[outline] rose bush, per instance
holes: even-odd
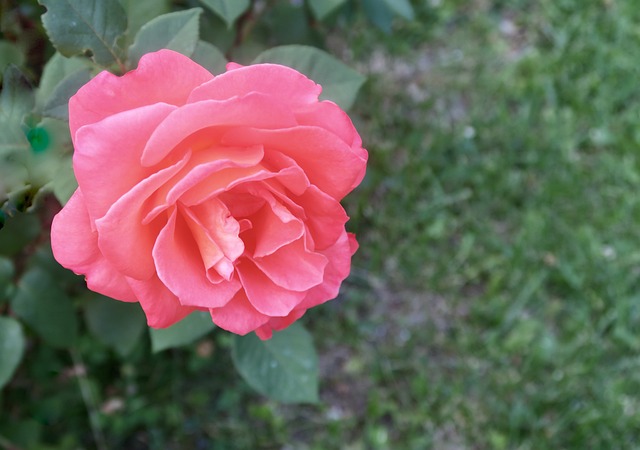
[[[348,218],[339,201],[360,183],[365,173],[367,154],[349,117],[334,102],[317,100],[322,88],[294,69],[274,64],[228,65],[226,73],[216,76],[183,55],[166,49],[143,56],[137,69],[119,77],[104,71],[79,90],[69,103],[70,128],[75,150],[72,163],[79,187],[53,222],[51,239],[55,258],[64,266],[86,277],[88,288],[117,300],[140,303],[152,328],[168,327],[195,310],[209,311],[215,324],[238,335],[254,331],[264,340],[301,317],[307,309],[336,297],[340,286],[350,271],[351,258],[357,247],[354,236],[344,230]]]

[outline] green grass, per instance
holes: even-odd
[[[99,414],[109,448],[322,449],[633,449],[640,440],[640,97],[640,33],[640,11],[633,0],[447,1],[422,3],[417,23],[399,23],[390,37],[361,24],[340,34],[352,48],[353,64],[371,76],[354,114],[371,157],[367,179],[346,204],[361,246],[340,299],[310,311],[304,321],[314,334],[321,356],[321,405],[289,407],[261,399],[229,371],[228,339],[217,332],[202,345],[213,345],[213,354],[187,349],[152,358],[143,344],[123,365],[93,340],[80,348],[100,405],[112,398],[127,399],[122,410]],[[50,448],[71,449],[92,439],[74,378],[58,378],[55,387],[45,383],[71,363],[70,356],[43,349],[27,377],[42,384],[35,419],[55,429]],[[43,427],[23,420],[22,426]]]
[[[366,229],[360,261],[388,294],[366,300],[390,302],[383,319],[396,332],[374,346],[382,360],[374,391],[385,411],[374,421],[388,431],[390,448],[555,448],[632,448],[640,435],[637,394],[639,386],[638,257],[639,184],[637,75],[640,41],[631,24],[640,18],[629,2],[594,2],[541,2],[527,10],[502,8],[462,9],[435,36],[398,58],[370,86],[366,132],[373,134],[370,194],[361,199],[359,225]],[[414,62],[421,53],[431,60],[429,70],[415,70],[409,78],[393,78],[394,65]],[[423,91],[426,99],[413,102],[404,89],[410,81]],[[512,36],[500,31],[506,20],[512,20]],[[405,343],[393,343],[403,330],[410,336]]]

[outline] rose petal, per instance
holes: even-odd
[[[69,200],[64,209],[54,217],[51,229],[51,243],[54,257],[61,265],[72,270],[76,273],[85,275],[88,287],[94,291],[115,299],[130,302],[137,301],[126,280],[101,254],[98,247],[98,237],[96,232],[92,230],[89,216],[82,193],[78,188]]]
[[[321,252],[322,254],[326,256],[329,262],[325,269],[323,283],[310,289],[305,298],[298,306],[298,308],[308,309],[335,298],[338,296],[340,287],[349,274],[351,266],[351,257],[357,249],[357,243],[354,236],[350,233],[344,233],[336,242],[333,246]]]
[[[102,72],[81,88],[69,101],[69,120],[72,138],[80,127],[96,122],[121,112],[157,103],[165,103],[178,106],[185,104],[192,91],[198,86],[212,79],[213,75],[187,57],[171,50],[162,50],[144,55],[140,60],[138,68],[118,77],[106,71]]]
[[[218,179],[223,178],[221,174],[217,173],[224,169],[237,168],[248,168],[257,165],[264,156],[264,152],[261,146],[252,146],[244,148],[230,148],[226,147],[218,148],[213,151],[199,154],[203,162],[196,166],[186,174],[172,187],[167,196],[167,202],[171,204],[175,203],[183,193],[187,191],[199,183],[207,179]],[[238,173],[243,173],[243,170],[238,172],[226,172],[231,174]],[[248,171],[253,172],[253,168]]]
[[[305,223],[313,237],[315,245],[314,250],[320,250],[325,249],[334,244],[340,235],[344,233],[344,227],[349,218],[340,203],[330,196],[323,192],[315,186],[310,186],[303,195],[290,198],[305,209],[306,219]]]
[[[280,331],[288,327],[294,322],[299,319],[305,314],[306,310],[304,309],[294,309],[290,314],[285,317],[275,317],[270,319],[268,323],[259,328],[255,330],[256,334],[260,339],[265,340],[272,338],[273,331]]]
[[[188,136],[202,129],[213,127],[229,127],[241,125],[248,125],[260,128],[284,128],[296,125],[296,121],[291,111],[281,106],[279,101],[262,94],[251,93],[239,98],[234,98],[227,100],[205,100],[185,105],[171,113],[150,137],[142,156],[142,164],[146,166],[155,165],[170,153],[172,149]]]
[[[189,98],[189,102],[194,102],[211,99],[222,100],[255,92],[266,94],[287,102],[290,107],[296,107],[317,101],[322,89],[319,85],[295,70],[285,66],[274,64],[257,64],[248,66],[234,68],[195,89]]]
[[[323,101],[307,105],[296,110],[295,113],[299,125],[312,126],[317,126],[332,132],[346,143],[361,157],[366,160],[368,156],[367,152],[362,147],[362,141],[349,116],[336,104],[330,101]]]
[[[252,261],[245,259],[236,267],[245,292],[248,299],[253,306],[258,312],[271,316],[286,316],[305,296],[305,292],[298,292],[286,289],[277,285],[259,269],[255,265]]]
[[[159,171],[143,181],[115,202],[104,217],[95,221],[98,232],[98,244],[103,254],[123,275],[140,280],[144,280],[153,276],[156,271],[151,253],[158,233],[162,224],[153,222],[145,225],[141,224],[146,215],[143,205],[151,194],[177,173],[188,162],[190,155],[186,154],[184,159]]]
[[[217,199],[211,199],[211,201],[194,206],[190,210],[198,220],[201,225],[209,232],[211,237],[222,250],[226,257],[233,261],[240,257],[244,251],[244,245],[242,241],[239,237],[240,229],[240,225],[236,219],[232,217],[226,205]]]
[[[219,327],[236,334],[244,335],[252,331],[268,322],[269,317],[256,311],[247,298],[244,291],[240,290],[224,307],[210,309],[210,313],[213,321]]]
[[[290,243],[300,238],[304,231],[304,224],[281,204],[270,194],[264,190],[262,196],[266,201],[266,205],[250,218],[255,230],[255,247],[253,250],[253,257],[262,257],[271,254],[285,245]]]
[[[111,205],[142,180],[150,176],[154,171],[140,165],[140,159],[145,145],[152,132],[175,107],[167,104],[156,104],[110,116],[97,123],[82,127],[76,134],[73,161],[75,174],[86,200],[91,217],[95,220],[104,216]]]
[[[166,287],[157,276],[153,276],[151,279],[142,281],[133,279],[128,279],[131,288],[137,297],[146,315],[148,326],[155,328],[163,328],[168,327],[181,320],[196,309],[196,308],[181,305],[177,297],[170,291]]]
[[[176,208],[167,223],[158,236],[156,244],[153,249],[153,256],[159,278],[179,299],[181,304],[205,308],[221,307],[228,303],[241,287],[240,282],[235,278],[215,284],[211,283],[206,276],[206,269],[190,231],[180,213],[180,208]]]
[[[181,203],[189,206],[200,204],[213,198],[224,192],[229,191],[239,186],[268,179],[276,178],[280,179],[296,175],[293,168],[284,169],[276,173],[264,169],[259,166],[254,167],[225,169],[217,173],[215,177],[209,177],[186,192],[180,198]]]
[[[331,196],[339,200],[361,182],[365,172],[366,160],[357,154],[343,141],[331,132],[317,127],[299,126],[294,128],[277,130],[264,130],[252,128],[234,128],[223,136],[222,143],[227,145],[244,146],[263,144],[265,151],[265,158],[268,162],[269,151],[273,149],[288,155],[297,162],[312,183]]]
[[[201,150],[195,153],[177,175],[158,189],[149,204],[150,211],[143,220],[143,224],[149,223],[161,213],[174,205],[185,192],[207,179],[219,179],[219,171],[230,168],[247,167],[255,165],[262,159],[263,151],[259,145],[245,148],[235,148],[223,147],[207,150]]]
[[[305,291],[323,282],[324,270],[328,262],[326,257],[319,253],[312,252],[305,248],[303,239],[300,239],[282,247],[273,253],[262,257],[254,257],[253,261],[270,280],[277,285],[289,290],[298,291]]]

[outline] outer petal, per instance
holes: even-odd
[[[290,107],[295,107],[316,102],[321,92],[322,88],[304,75],[291,68],[275,64],[257,64],[241,67],[237,66],[232,70],[218,76],[195,90],[189,98],[190,103],[207,99],[222,100],[237,96],[242,96],[252,92],[258,92],[276,97],[278,99],[284,99]]]
[[[196,244],[188,227],[180,217],[177,208],[171,216],[167,224],[160,233],[153,249],[153,256],[159,277],[168,288],[178,297],[181,304],[205,308],[220,307],[226,305],[240,289],[240,284],[237,278],[215,284],[210,282],[206,275],[206,268]]]
[[[296,119],[300,125],[311,126],[317,126],[330,131],[340,138],[346,143],[360,156],[366,160],[368,156],[367,152],[362,147],[362,141],[347,113],[342,110],[339,106],[329,100],[316,103],[310,104],[296,110]]]
[[[105,118],[124,111],[161,102],[179,106],[185,104],[192,91],[197,87],[214,78],[211,73],[187,57],[171,50],[162,50],[147,54],[142,57],[136,70],[130,71],[120,78],[104,70],[83,87],[69,101],[69,119],[72,138],[81,126],[97,122]]]
[[[304,309],[295,309],[290,314],[285,317],[275,317],[270,319],[268,323],[259,328],[255,330],[256,334],[260,339],[264,340],[272,338],[273,331],[280,331],[286,328],[305,314],[306,310]]]
[[[103,256],[99,251],[97,233],[91,229],[91,224],[82,193],[78,188],[72,196],[64,208],[54,218],[51,231],[51,245],[56,260],[62,265],[72,270],[76,273],[85,275],[88,287],[94,291],[119,300],[133,302],[137,300],[126,280]]]
[[[79,184],[85,196],[90,214],[94,220],[103,217],[111,205],[142,180],[151,175],[153,171],[141,165],[140,160],[145,145],[153,131],[176,107],[166,104],[156,104],[151,106],[144,107],[128,111],[106,118],[98,123],[82,127],[75,135],[74,171]]]
[[[148,280],[142,281],[129,278],[128,281],[133,291],[137,297],[146,315],[149,326],[155,328],[163,328],[168,327],[181,320],[196,309],[196,308],[181,305],[176,296],[164,286],[165,285],[155,276]]]
[[[297,307],[307,309],[318,305],[334,298],[338,296],[339,290],[342,283],[349,274],[351,266],[351,258],[357,249],[357,243],[354,236],[348,233],[344,233],[333,246],[322,252],[326,256],[329,262],[325,270],[323,283],[309,290],[306,297]]]
[[[279,101],[262,94],[251,93],[239,98],[234,98],[227,100],[204,100],[186,105],[171,113],[166,119],[149,138],[142,157],[142,165],[151,166],[159,162],[186,137],[200,130],[211,127],[244,125],[262,128],[285,128],[296,125],[296,120],[292,113],[281,105]]]
[[[222,143],[229,145],[245,146],[260,144],[264,146],[267,162],[269,150],[273,149],[283,153],[297,162],[312,183],[328,194],[337,199],[341,199],[361,182],[365,173],[366,160],[354,152],[345,142],[329,131],[316,127],[299,126],[290,129],[272,130],[262,130],[251,128],[235,128],[229,131],[223,138]]]
[[[240,335],[244,335],[263,325],[269,321],[269,316],[259,313],[249,302],[244,291],[240,290],[229,303],[223,307],[210,309],[210,313],[213,321],[217,326],[226,330]]]
[[[334,244],[340,235],[344,233],[344,227],[348,217],[344,209],[338,201],[320,190],[315,186],[310,186],[303,195],[290,198],[298,204],[303,207],[307,218],[305,222],[314,240],[315,246],[314,250],[323,250]]]

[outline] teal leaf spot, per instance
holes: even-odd
[[[45,128],[40,127],[36,127],[31,129],[27,133],[27,138],[30,144],[33,151],[37,153],[44,152],[48,148],[50,143],[50,139],[49,134]]]

